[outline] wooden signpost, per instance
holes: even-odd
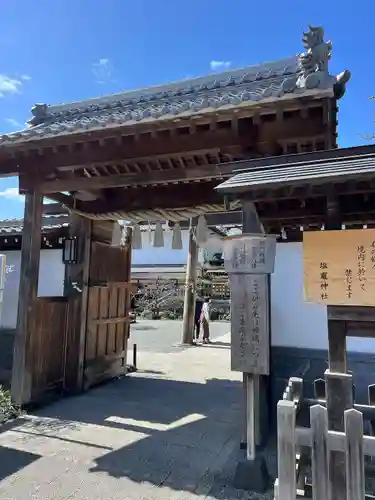
[[[247,467],[244,473],[249,481],[252,477],[254,490],[263,488],[264,480],[262,476],[264,469],[263,465],[256,455],[256,446],[260,440],[259,436],[260,432],[259,375],[269,375],[270,330],[269,325],[269,297],[268,276],[273,272],[276,248],[276,237],[263,234],[243,234],[226,240],[224,248],[224,263],[229,276],[231,289],[231,369],[244,373],[246,417],[246,447]]]
[[[237,274],[230,273],[231,299],[231,370],[260,375],[269,375],[269,326],[267,280],[267,275]]]

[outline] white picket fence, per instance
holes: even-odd
[[[345,432],[340,432],[328,430],[328,418],[327,409],[320,405],[315,405],[310,408],[311,428],[296,427],[296,416],[297,408],[293,401],[283,400],[278,403],[277,409],[278,429],[278,478],[275,483],[274,496],[275,500],[296,500],[296,449],[301,446],[309,446],[312,451],[312,488],[314,500],[337,500],[330,481],[330,451],[339,451],[345,453],[346,469],[346,499],[338,500],[365,500],[365,490],[364,455],[375,456],[375,437],[363,436],[363,414],[357,410],[351,409],[344,411]]]

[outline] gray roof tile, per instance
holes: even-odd
[[[330,181],[338,182],[347,180],[354,177],[363,176],[367,178],[375,178],[375,154],[346,157],[335,159],[305,162],[298,162],[274,166],[271,165],[260,168],[250,168],[233,176],[215,188],[224,193],[237,193],[266,188],[276,188],[285,185],[310,184],[321,184]]]
[[[59,215],[47,215],[43,216],[42,227],[42,232],[46,232],[61,228],[68,227],[69,223],[69,214],[61,214]],[[23,218],[17,218],[15,219],[8,219],[0,220],[0,235],[21,235],[23,230]]]
[[[214,111],[223,108],[231,108],[241,105],[250,105],[266,100],[274,100],[304,93],[332,92],[335,78],[330,79],[328,86],[310,91],[294,86],[299,72],[299,56],[294,56],[286,59],[249,67],[164,85],[137,90],[79,102],[54,106],[37,105],[32,109],[33,117],[30,122],[31,126],[21,131],[0,136],[0,146],[44,138],[133,124],[187,116],[197,113]],[[292,90],[284,82],[293,80]]]

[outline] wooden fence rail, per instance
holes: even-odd
[[[375,437],[363,435],[363,414],[357,410],[351,409],[344,411],[344,417],[345,431],[341,432],[328,430],[328,413],[326,408],[320,405],[310,407],[310,428],[296,427],[296,405],[291,401],[283,400],[278,403],[277,411],[278,425],[278,478],[275,483],[274,500],[296,500],[296,446],[310,446],[312,453],[312,487],[314,500],[336,500],[330,479],[331,451],[337,451],[345,454],[346,472],[346,500],[365,500],[365,490],[364,455],[375,456]]]

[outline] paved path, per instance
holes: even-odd
[[[229,480],[226,476],[232,468],[233,453],[237,454],[241,428],[241,392],[240,375],[229,371],[229,335],[222,335],[211,345],[191,348],[171,353],[141,351],[139,357],[139,371],[135,374],[94,389],[83,395],[61,400],[14,424],[7,424],[0,434],[0,499],[5,500],[45,500],[50,499],[99,500],[182,499],[205,498],[209,499],[256,498],[243,492],[235,491],[228,487]]]
[[[171,320],[138,320],[137,323],[131,325],[130,348],[132,343],[136,343],[139,350],[150,352],[162,352],[166,353],[180,351],[186,349],[180,345],[182,333],[182,322]],[[211,322],[211,335],[212,341],[224,335],[228,332],[230,327],[228,322],[218,322]]]

